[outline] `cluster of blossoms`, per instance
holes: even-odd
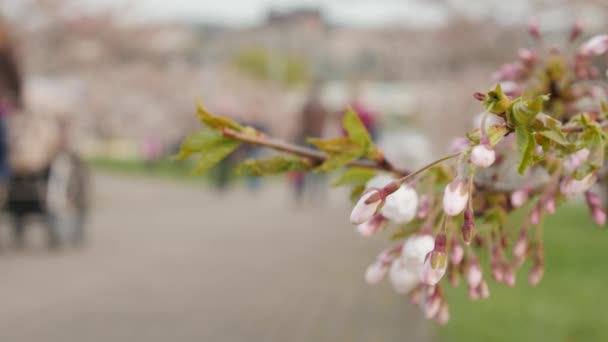
[[[590,38],[577,48],[573,57],[564,56],[557,47],[547,51],[519,50],[517,61],[503,65],[493,76],[499,85],[487,93],[476,93],[475,98],[484,103],[485,110],[477,120],[477,127],[464,138],[458,139],[450,146],[453,154],[418,171],[394,177],[382,174],[369,179],[349,218],[362,236],[369,236],[389,229],[390,222],[399,227],[393,237],[402,242],[382,252],[365,273],[366,282],[374,285],[387,276],[395,291],[409,295],[412,302],[420,305],[426,317],[445,325],[449,318],[448,306],[439,282],[445,277],[455,287],[461,278],[465,279],[471,299],[487,298],[490,293],[486,280],[488,276],[511,287],[516,286],[516,271],[530,258],[533,265],[527,279],[532,286],[540,282],[544,274],[542,229],[544,216],[556,213],[558,205],[578,195],[584,196],[594,222],[600,225],[606,224],[606,215],[598,195],[591,190],[601,176],[606,137],[604,130],[608,121],[608,109],[605,103],[607,85],[598,81],[602,73],[591,64],[592,58],[608,53],[608,34]],[[568,45],[575,43],[582,34],[581,23],[576,23],[570,33]],[[490,275],[484,275],[476,253],[487,253]],[[528,31],[535,40],[542,41],[542,36],[535,21],[531,19]],[[516,224],[507,219],[516,211],[523,212],[525,218]],[[436,190],[439,184],[446,184],[441,192]]]
[[[451,154],[413,172],[395,168],[374,145],[366,129],[353,111],[347,111],[343,120],[345,136],[328,139],[309,138],[308,142],[318,149],[294,145],[273,139],[251,127],[245,127],[231,119],[211,114],[200,105],[197,114],[205,128],[185,139],[178,158],[200,155],[198,171],[206,171],[243,144],[262,146],[284,153],[269,159],[249,160],[239,166],[240,173],[259,176],[292,172],[326,172],[348,167],[335,185],[353,185],[352,196],[357,201],[349,218],[362,236],[369,236],[387,231],[400,243],[383,251],[364,273],[367,283],[376,284],[387,276],[397,293],[408,294],[413,302],[421,306],[426,317],[444,324],[449,320],[449,311],[441,280],[445,279],[454,287],[464,278],[471,300],[490,296],[488,277],[512,287],[516,285],[517,272],[528,260],[532,265],[527,281],[534,286],[540,282],[544,273],[543,224],[545,216],[554,214],[561,203],[583,194],[593,220],[599,225],[606,224],[606,215],[598,195],[592,191],[593,185],[604,177],[604,153],[608,136],[604,131],[608,126],[607,85],[599,79],[603,75],[592,62],[594,58],[608,53],[608,35],[595,36],[575,48],[575,44],[582,34],[581,25],[577,23],[571,30],[565,51],[574,51],[573,55],[564,53],[558,48],[543,50],[521,49],[516,61],[504,65],[493,75],[497,84],[493,90],[473,95],[486,108],[475,121],[474,129],[451,144]],[[531,20],[528,33],[539,42],[543,39],[536,22]],[[488,260],[487,275],[483,270],[478,255]]]

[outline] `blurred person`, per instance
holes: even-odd
[[[329,113],[323,105],[321,99],[321,92],[322,84],[319,80],[315,80],[310,87],[308,97],[300,113],[298,129],[296,136],[296,143],[300,145],[306,145],[306,137],[322,137],[324,133],[326,123]],[[313,196],[324,190],[324,176],[320,174],[308,173],[294,173],[291,177],[295,192],[296,200],[300,202],[304,194],[307,184],[311,187]]]
[[[22,108],[22,79],[20,69],[14,52],[14,48],[9,29],[4,19],[0,15],[0,203],[4,203],[6,199],[11,172],[10,171],[8,151],[8,136],[7,117],[16,110]]]

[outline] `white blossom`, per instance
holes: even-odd
[[[495,151],[487,144],[481,144],[474,147],[471,152],[471,162],[475,165],[482,168],[486,168],[490,166],[495,162],[496,156]]]
[[[464,209],[467,203],[468,199],[468,191],[467,184],[465,179],[461,177],[456,177],[451,183],[446,186],[444,193],[443,202],[444,212],[449,216],[455,216],[461,213]]]
[[[418,197],[416,191],[407,185],[402,185],[398,190],[391,194],[385,199],[385,203],[381,210],[381,214],[388,219],[397,223],[405,223],[409,222],[415,218],[417,212],[418,202]]]
[[[382,204],[382,200],[379,198],[371,203],[365,203],[373,196],[379,196],[379,190],[370,190],[362,195],[361,197],[354,207],[351,213],[350,218],[351,223],[358,225],[362,224],[372,219],[376,214],[380,205]]]

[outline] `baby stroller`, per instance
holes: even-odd
[[[9,141],[9,156],[12,174],[9,184],[5,209],[9,215],[15,241],[19,245],[23,245],[27,219],[33,216],[41,217],[48,230],[48,245],[52,248],[68,243],[80,244],[85,240],[84,226],[88,209],[88,172],[85,164],[77,155],[69,150],[66,143],[66,125],[57,120],[26,116],[17,118],[11,124],[11,137]]]

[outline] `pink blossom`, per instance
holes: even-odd
[[[455,265],[457,265],[461,263],[464,257],[464,250],[463,248],[458,241],[458,240],[455,236],[452,240],[452,244],[450,252],[450,262]]]
[[[496,156],[495,151],[487,144],[481,144],[474,147],[471,152],[471,162],[475,165],[482,168],[486,168],[490,166],[495,162]]]
[[[469,287],[473,288],[477,288],[482,280],[482,271],[478,262],[476,258],[474,257],[473,256],[468,267],[465,274]]]
[[[371,285],[379,283],[383,279],[386,274],[388,270],[387,266],[380,262],[375,262],[369,266],[366,270],[365,275],[365,279],[367,283]]]
[[[529,190],[527,188],[524,188],[517,190],[512,193],[510,198],[512,206],[516,208],[520,207],[525,204],[525,203],[528,199],[528,194]]]
[[[362,224],[370,220],[375,216],[383,202],[381,198],[379,190],[370,190],[362,195],[361,197],[354,207],[351,213],[350,218],[351,223],[358,225]]]
[[[386,226],[387,220],[381,215],[375,215],[372,219],[357,226],[357,230],[361,236],[368,237],[373,235],[381,230]]]
[[[447,185],[444,191],[443,203],[444,211],[448,216],[455,216],[459,214],[464,210],[468,200],[468,185],[465,179],[461,177],[456,177],[451,183]]]
[[[586,56],[596,55],[597,56],[604,54],[608,51],[608,35],[604,34],[605,35],[598,35],[590,39],[581,45],[579,49],[579,54]]]

